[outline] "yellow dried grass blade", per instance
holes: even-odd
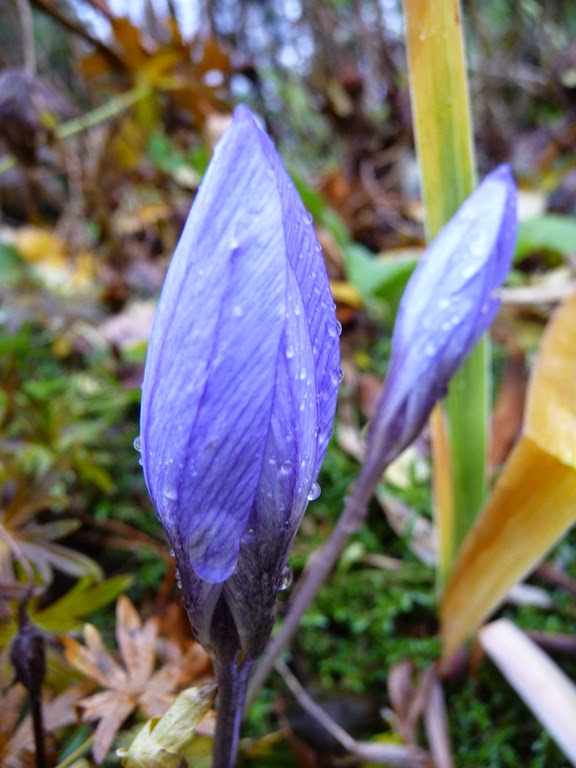
[[[475,632],[485,618],[504,598],[512,586],[530,571],[576,519],[576,294],[555,313],[542,340],[539,357],[531,382],[523,434],[510,456],[491,496],[463,545],[441,601],[441,628],[444,656],[449,657],[465,639]]]

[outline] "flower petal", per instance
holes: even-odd
[[[516,190],[509,168],[503,165],[489,175],[430,244],[409,282],[401,301],[392,338],[392,354],[388,374],[368,436],[368,463],[380,471],[396,457],[419,433],[436,402],[445,395],[448,383],[468,353],[491,323],[499,307],[499,300],[494,293],[509,272],[516,236]]]
[[[334,415],[338,377],[338,342],[333,303],[321,255],[310,219],[268,137],[257,127],[247,108],[237,108],[231,125],[220,142],[195,201],[167,275],[150,342],[143,386],[141,426],[142,459],[149,492],[180,562],[188,555],[195,574],[213,583],[226,581],[236,568],[243,534],[256,524],[265,540],[287,523],[285,533],[274,552],[285,554],[301,517],[326,448]]]

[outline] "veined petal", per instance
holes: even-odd
[[[235,570],[242,545],[251,543],[251,527],[258,526],[258,540],[276,556],[270,567],[278,571],[301,517],[326,448],[335,409],[339,359],[334,307],[320,251],[310,220],[268,137],[257,127],[247,108],[236,108],[233,121],[218,146],[195,201],[167,275],[150,342],[143,386],[141,429],[142,457],[148,489],[179,560],[187,557],[196,576],[214,583],[226,581]]]
[[[312,475],[317,476],[331,435],[338,391],[340,366],[339,343],[340,327],[336,320],[334,303],[327,278],[320,245],[316,237],[310,213],[306,210],[273,145],[265,134],[260,133],[262,146],[275,176],[282,210],[286,256],[294,276],[294,283],[289,287],[287,295],[287,316],[288,326],[301,312],[306,318],[309,334],[309,345],[312,350],[318,409],[318,451]],[[290,344],[289,333],[286,344]]]
[[[149,491],[168,534],[182,540],[198,575],[212,581],[224,581],[235,568],[241,533],[246,524],[259,479],[274,396],[277,355],[284,324],[286,275],[281,217],[273,174],[254,150],[253,131],[257,130],[243,120],[224,136],[202,184],[169,269],[152,332],[143,385],[142,410],[142,460]]]
[[[474,345],[491,323],[499,307],[499,300],[494,293],[509,272],[516,236],[516,189],[508,166],[500,166],[488,176],[441,231],[427,249],[408,284],[400,304],[392,339],[392,352],[388,374],[368,436],[368,463],[383,469],[418,435],[436,402],[445,395],[449,381]]]

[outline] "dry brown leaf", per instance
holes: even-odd
[[[33,752],[34,744],[32,722],[31,716],[27,715],[17,726],[28,695],[23,687],[18,682],[0,696],[0,764],[5,768],[22,768],[30,763],[28,759]],[[74,706],[86,692],[86,684],[79,684],[70,687],[57,697],[43,702],[44,731],[50,733],[75,722],[76,718]]]
[[[129,716],[139,709],[149,718],[160,717],[168,710],[180,688],[190,680],[191,658],[195,660],[194,671],[205,674],[209,666],[205,653],[203,665],[199,663],[199,646],[192,641],[184,653],[176,644],[158,641],[158,621],[155,617],[143,622],[131,602],[125,596],[118,599],[116,615],[116,635],[122,664],[118,663],[105,646],[97,629],[90,624],[84,627],[85,646],[69,637],[62,637],[68,663],[106,689],[81,700],[78,705],[83,711],[83,721],[99,720],[94,737],[93,753],[96,762],[100,764],[106,756],[118,731]]]

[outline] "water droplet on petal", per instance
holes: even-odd
[[[340,368],[338,374],[338,381],[341,382],[343,381],[344,377],[344,372],[342,368]]]
[[[290,359],[294,357],[295,353],[294,347],[292,345],[288,345],[286,349],[286,356],[289,360]]]
[[[140,466],[143,466],[143,460],[141,457],[138,462]]]
[[[133,443],[134,448],[137,452],[141,452],[142,449],[141,438],[139,435],[138,437],[136,437]]]
[[[240,318],[244,315],[244,311],[242,307],[238,305],[234,305],[232,309],[232,313],[234,317]]]
[[[306,367],[305,369],[304,367],[300,369],[299,376],[300,380],[305,380],[307,376],[307,374]]]
[[[253,544],[257,539],[254,528],[247,528],[241,538],[241,544]]]
[[[282,570],[281,575],[281,579],[280,584],[278,588],[279,591],[284,591],[288,589],[291,585],[293,580],[293,573],[292,569],[289,565],[285,565]]]
[[[170,549],[169,553],[171,557],[175,557],[175,553],[174,549]]]
[[[292,462],[288,460],[287,460],[283,462],[282,463],[280,469],[279,474],[283,476],[286,476],[292,473],[293,468],[292,467]]]
[[[177,489],[172,487],[166,486],[163,490],[164,497],[171,501],[178,501],[178,493]]]
[[[321,490],[320,485],[316,482],[314,482],[311,487],[308,493],[307,497],[309,501],[313,501],[317,499],[321,494]]]

